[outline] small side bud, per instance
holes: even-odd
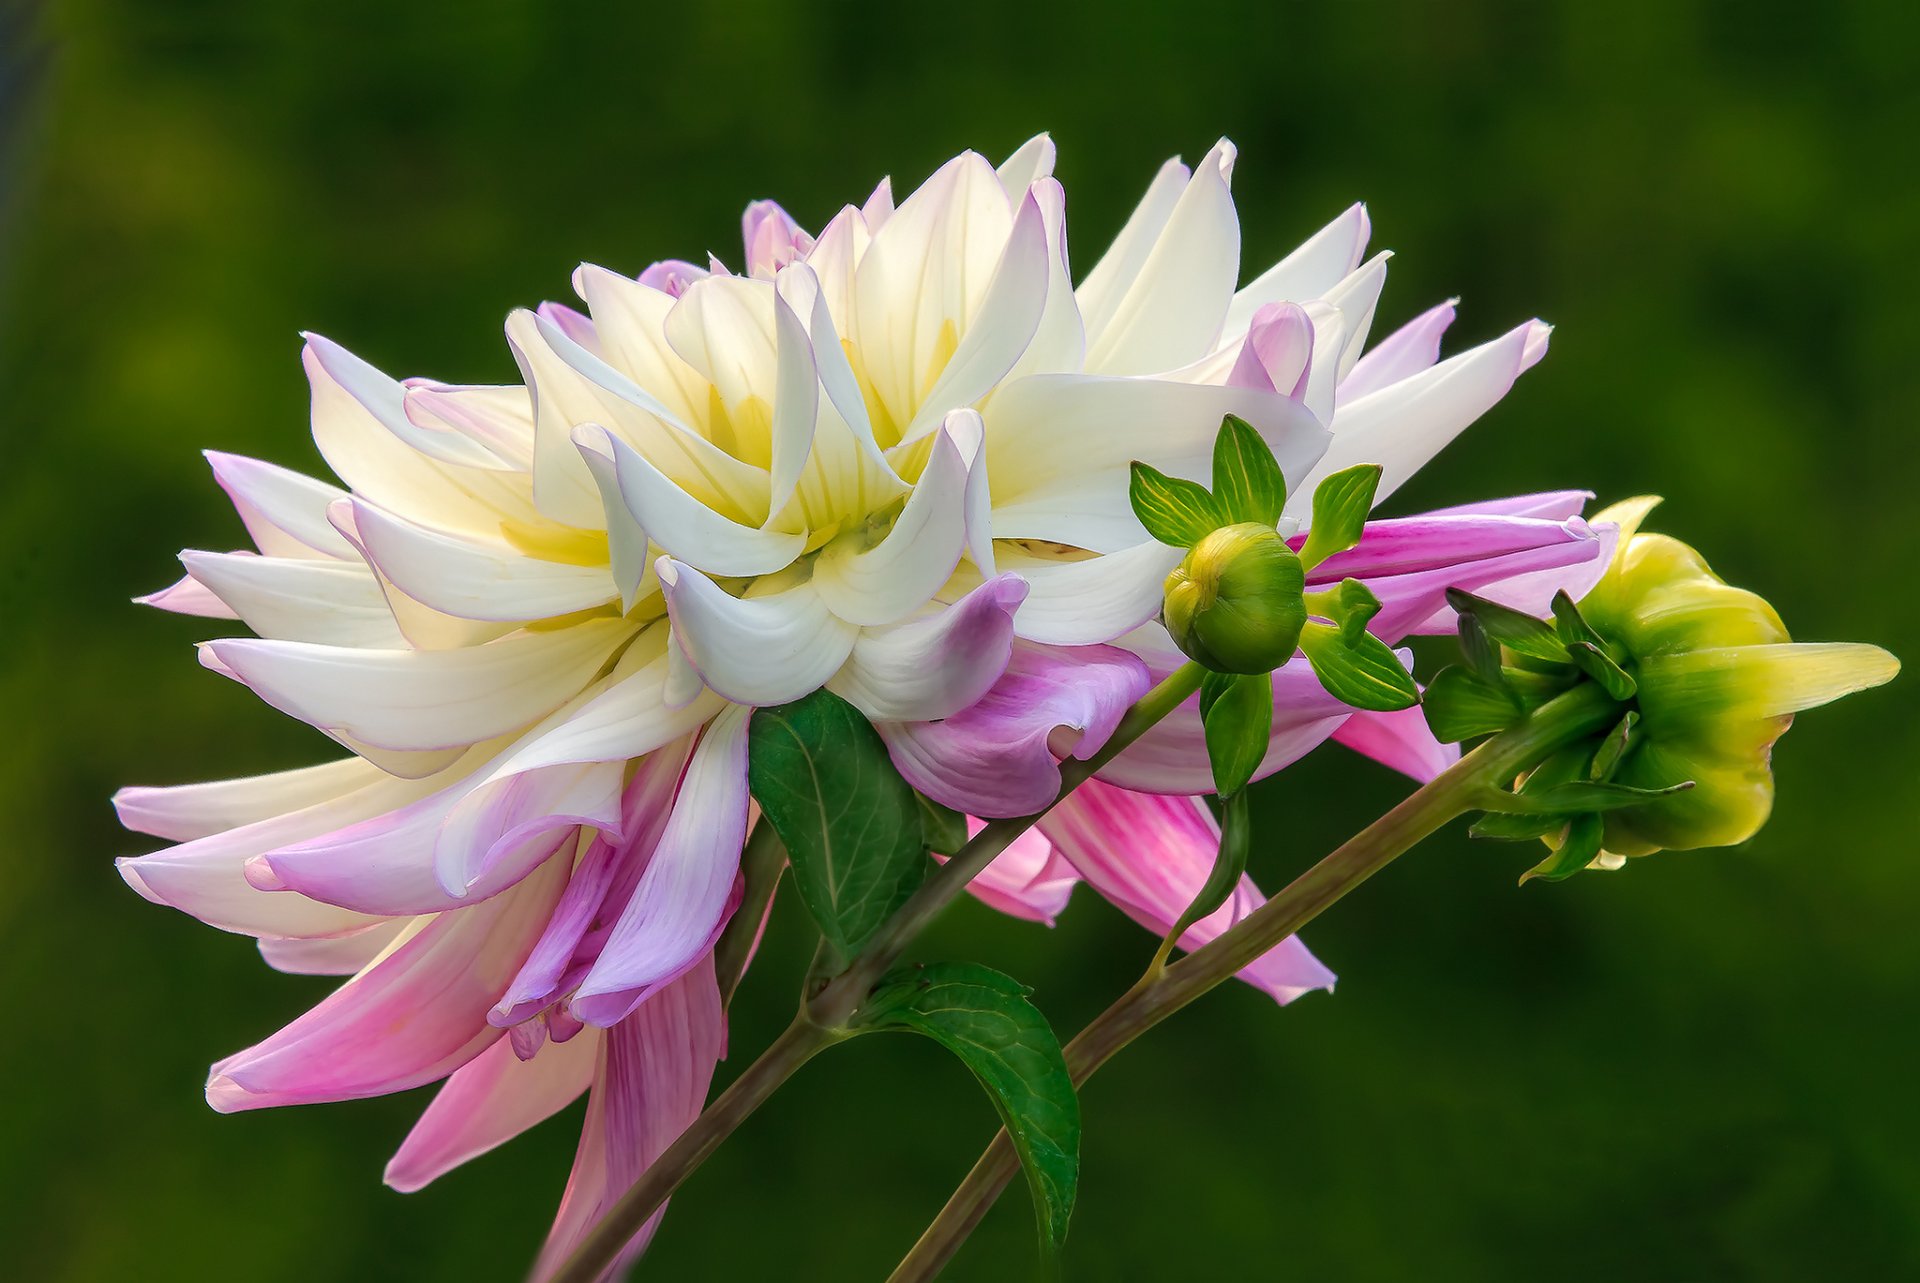
[[[1285,664],[1294,655],[1308,617],[1304,600],[1305,572],[1299,558],[1273,528],[1256,523],[1242,523],[1215,530],[1199,540],[1165,582],[1164,623],[1184,653],[1214,672],[1246,674],[1267,673]]]

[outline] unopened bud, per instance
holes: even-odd
[[[1300,559],[1273,528],[1256,523],[1242,523],[1215,530],[1198,541],[1165,582],[1164,623],[1182,651],[1212,671],[1243,674],[1266,673],[1283,666],[1295,653],[1308,616],[1304,601],[1305,573]]]

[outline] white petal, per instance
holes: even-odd
[[[935,437],[929,461],[890,531],[878,544],[863,548],[857,532],[839,538],[822,549],[814,562],[812,585],[828,609],[853,625],[879,625],[898,621],[929,600],[951,575],[966,543],[967,467],[951,435],[943,430]]]
[[[1192,176],[1192,171],[1176,157],[1164,163],[1109,249],[1095,265],[1077,291],[1080,309],[1089,337],[1105,332],[1153,249]]]
[[[1038,200],[1030,195],[1021,202],[1002,255],[976,311],[964,318],[964,333],[901,436],[903,442],[915,441],[934,429],[952,409],[972,406],[991,392],[1021,357],[1035,334],[1047,304],[1050,274],[1046,220]]]
[[[538,559],[503,541],[484,542],[435,531],[356,499],[353,524],[371,562],[391,582],[409,596],[439,612],[461,618],[495,621],[535,620],[569,614],[603,604],[614,596],[614,584],[605,566],[573,565]]]
[[[308,939],[260,937],[257,943],[263,958],[272,968],[287,974],[314,975],[353,975],[379,958],[411,924],[411,919],[401,918],[365,927],[340,936]]]
[[[809,333],[787,301],[775,293],[776,375],[771,431],[769,511],[777,512],[792,496],[811,453],[818,419],[820,384]]]
[[[1073,289],[1065,223],[1065,194],[1059,182],[1049,177],[1034,184],[1030,197],[1039,208],[1045,228],[1048,262],[1045,306],[1031,341],[1002,382],[1009,382],[1029,375],[1054,372],[1077,372],[1082,370],[1086,348],[1086,335],[1078,300]]]
[[[987,472],[984,423],[976,410],[955,411],[947,420],[944,428],[958,450],[967,472],[964,499],[965,546],[968,557],[984,576],[996,574],[993,545],[991,488]]]
[[[818,688],[838,670],[850,651],[859,629],[832,614],[810,583],[768,596],[741,599],[730,596],[695,569],[663,556],[656,567],[666,598],[676,641],[710,688],[736,703],[764,706],[789,702]]]
[[[1321,297],[1360,265],[1370,233],[1370,225],[1364,204],[1355,204],[1314,236],[1235,294],[1228,311],[1224,334],[1231,339],[1246,333],[1255,312],[1263,305],[1274,302],[1303,302]]]
[[[607,532],[611,575],[620,593],[622,613],[631,613],[639,599],[658,586],[651,569],[655,553],[647,534],[627,504],[621,490],[611,435],[596,424],[575,429],[574,440],[599,490]]]
[[[1291,492],[1288,515],[1310,515],[1312,486],[1331,473],[1358,463],[1378,463],[1384,470],[1375,501],[1383,501],[1456,436],[1502,398],[1519,375],[1544,356],[1550,327],[1534,320],[1489,343],[1456,356],[1414,376],[1341,406],[1332,424],[1333,439],[1305,485]]]
[[[659,400],[670,416],[683,423],[694,423],[706,413],[710,384],[671,347],[666,338],[666,320],[678,297],[590,263],[581,265],[574,274],[574,285],[593,313],[599,356]]]
[[[1020,574],[1031,585],[1027,599],[1016,616],[1016,633],[1023,638],[1052,645],[1081,645],[1111,641],[1153,617],[1160,610],[1165,578],[1180,561],[1184,551],[1151,540],[1111,554],[1074,561],[1051,562],[1028,556],[1002,555],[1002,568]]]
[[[1299,485],[1325,448],[1327,433],[1304,407],[1285,396],[1257,389],[1093,376],[1052,375],[1026,379],[1001,389],[986,411],[987,461],[994,492],[994,538],[1039,538],[1107,552],[1130,546],[1144,537],[1128,501],[1129,465],[1136,458],[1169,473],[1205,482],[1210,477],[1212,450],[1223,416],[1231,412],[1253,425],[1272,446],[1291,487]]]
[[[449,385],[423,380],[406,380],[404,409],[408,419],[423,430],[462,434],[476,442],[515,472],[530,473],[533,461],[534,431],[530,396],[526,388],[520,384],[496,386]]]
[[[180,556],[190,575],[229,605],[246,625],[262,637],[353,647],[400,648],[406,645],[376,578],[363,563],[340,561],[300,560],[188,550]]]
[[[112,800],[121,824],[132,830],[183,843],[323,803],[380,780],[382,772],[357,758],[347,758],[304,768],[234,779],[161,787],[129,786],[118,791]]]
[[[1010,202],[1018,202],[1034,182],[1052,175],[1056,159],[1056,150],[1049,134],[1043,132],[1028,140],[997,168],[996,172]]]
[[[1239,265],[1240,232],[1228,184],[1235,150],[1223,139],[1202,162],[1171,211],[1152,248],[1101,325],[1089,315],[1086,369],[1111,374],[1137,374],[1173,370],[1214,351],[1233,293]]]
[[[537,721],[583,687],[609,651],[632,631],[624,620],[602,619],[551,630],[521,632],[480,646],[454,651],[356,650],[294,642],[232,639],[204,643],[204,650],[274,707],[317,727],[340,731],[375,746],[410,751],[447,748],[478,742]]]
[[[1341,381],[1337,395],[1341,402],[1352,401],[1428,369],[1437,361],[1443,334],[1455,318],[1457,299],[1450,299],[1417,317],[1371,348],[1358,361],[1350,374]]]
[[[1337,354],[1336,384],[1346,379],[1359,359],[1376,312],[1378,300],[1385,282],[1390,251],[1382,251],[1325,294],[1324,301],[1339,309],[1345,322],[1344,340]]]
[[[207,450],[206,457],[221,488],[227,493],[261,553],[280,558],[355,558],[356,552],[327,521],[327,506],[347,493],[339,488],[275,465],[236,455]]]

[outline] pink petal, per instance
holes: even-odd
[[[746,773],[749,709],[733,705],[706,729],[681,781],[671,815],[635,891],[601,953],[568,1006],[581,1021],[603,1027],[612,1026],[707,953],[724,923],[746,833],[749,801]]]
[[[448,1171],[508,1141],[571,1103],[591,1084],[601,1057],[598,1036],[575,1039],[565,1044],[548,1044],[532,1059],[520,1060],[507,1039],[499,1039],[449,1077],[386,1167],[384,1179],[387,1186],[404,1193],[415,1192]]]
[[[1024,643],[1016,646],[1004,676],[975,705],[939,722],[887,722],[877,725],[896,766],[912,785],[944,804],[973,815],[996,817],[1030,814],[1044,808],[1057,794],[1061,781],[1055,753],[1085,758],[1107,740],[1124,712],[1151,684],[1145,664],[1136,657],[1111,646],[1055,648]]]
[[[884,629],[867,629],[857,638],[847,662],[827,685],[873,720],[928,721],[951,717],[981,699],[1004,673],[1013,653],[1014,614],[1027,597],[1027,582],[1015,573],[992,578],[937,614]]]
[[[1040,831],[1029,829],[1015,840],[967,885],[968,891],[988,906],[1009,915],[1053,926],[1081,878]],[[969,832],[977,833],[982,823],[969,819]]]
[[[1357,711],[1335,731],[1333,737],[1337,742],[1423,783],[1455,763],[1460,757],[1459,745],[1442,744],[1436,740],[1428,726],[1422,709],[1415,707],[1391,712]]]
[[[591,1094],[582,1139],[555,1224],[534,1270],[534,1280],[548,1279],[598,1220],[700,1113],[725,1043],[725,1023],[710,953],[607,1032]],[[661,1219],[658,1212],[637,1234],[608,1275],[616,1278],[645,1247]]]
[[[156,591],[133,599],[136,604],[146,605],[174,613],[201,617],[234,620],[239,618],[238,614],[216,595],[189,574],[174,583]]]
[[[470,1060],[500,1035],[486,1020],[487,1010],[530,950],[565,883],[566,861],[556,859],[512,893],[474,907],[434,917],[378,963],[355,976],[309,1012],[263,1042],[214,1065],[207,1086],[208,1103],[221,1112],[359,1098],[409,1089],[442,1078]]]
[[[1314,325],[1306,310],[1294,302],[1264,304],[1255,314],[1238,357],[1226,381],[1228,386],[1255,388],[1299,399],[1305,391],[1314,344]]]
[[[1198,798],[1148,796],[1089,780],[1040,820],[1040,828],[1097,891],[1150,931],[1163,935],[1192,901],[1212,869],[1218,850],[1218,825]],[[1239,973],[1241,978],[1283,1003],[1315,989],[1331,989],[1335,977],[1292,936]],[[1178,943],[1189,952],[1202,946],[1265,902],[1249,878],[1244,880],[1225,905],[1187,930]]]
[[[745,270],[748,275],[770,277],[793,261],[804,258],[812,249],[816,241],[798,225],[785,210],[772,200],[761,200],[750,203],[742,217],[742,230],[745,249]]]

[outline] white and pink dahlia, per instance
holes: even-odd
[[[313,434],[340,487],[247,458],[209,456],[255,548],[182,554],[188,577],[147,600],[166,609],[243,622],[256,636],[206,642],[201,660],[349,749],[343,760],[269,776],[120,793],[123,822],[175,844],[120,864],[137,891],[246,936],[281,970],[351,977],[316,1009],[213,1068],[207,1098],[223,1112],[445,1085],[387,1169],[390,1184],[413,1190],[591,1091],[585,1135],[545,1260],[555,1262],[699,1110],[725,1039],[712,947],[738,903],[740,851],[749,825],[747,714],[827,686],[875,721],[903,775],[926,794],[977,817],[1027,814],[1053,799],[1060,755],[1091,752],[1152,680],[1182,659],[1154,618],[1178,551],[1148,539],[1127,500],[1130,461],[1204,480],[1221,418],[1234,413],[1264,434],[1289,477],[1296,526],[1319,477],[1358,462],[1383,464],[1382,499],[1505,393],[1547,346],[1540,322],[1441,362],[1447,303],[1367,348],[1387,256],[1366,257],[1368,218],[1357,205],[1243,288],[1228,142],[1192,168],[1168,162],[1114,243],[1075,287],[1051,142],[1038,137],[997,168],[970,152],[945,165],[896,208],[887,183],[810,235],[770,201],[746,211],[742,270],[664,261],[635,276],[585,265],[573,277],[586,311],[552,303],[511,315],[505,329],[525,384],[501,387],[393,380],[326,339],[307,340]],[[1199,718],[1178,712],[1057,808],[974,884],[988,904],[1050,922],[1082,879],[1153,931],[1166,930],[1203,882],[1216,846]],[[1578,519],[1585,495],[1563,492],[1379,522],[1313,578],[1361,577],[1384,603],[1371,627],[1387,641],[1448,626],[1443,591],[1456,585],[1538,609],[1557,587],[1580,593],[1599,573],[1605,540]],[[1329,699],[1300,660],[1277,673],[1270,773],[1330,736],[1419,776],[1449,760],[1413,714],[1361,715]],[[1292,940],[1245,973],[1281,1001],[1331,983],[1331,974]],[[1202,942],[1261,902],[1251,883],[1183,941]]]

